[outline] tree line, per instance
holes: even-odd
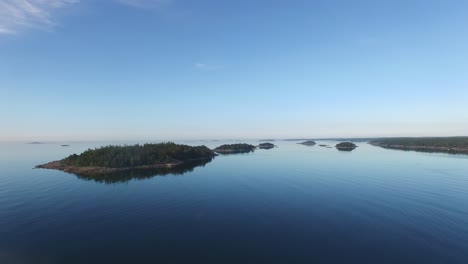
[[[428,137],[426,138],[388,138],[372,140],[371,143],[375,144],[384,145],[395,145],[407,146],[430,147],[435,147],[458,148],[468,148],[468,137]]]

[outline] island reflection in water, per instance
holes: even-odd
[[[131,180],[139,180],[148,179],[156,176],[177,175],[182,175],[186,173],[191,172],[197,167],[204,167],[207,163],[211,162],[214,158],[207,158],[209,159],[198,160],[194,161],[186,162],[180,165],[173,167],[158,168],[148,169],[134,169],[130,170],[111,173],[107,174],[85,175],[73,173],[69,173],[76,176],[80,179],[88,181],[93,181],[101,183],[110,184],[126,183]]]

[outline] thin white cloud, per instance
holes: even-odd
[[[202,69],[206,67],[207,65],[203,63],[195,63],[194,67],[198,69]]]
[[[48,29],[56,25],[56,23],[53,18],[53,14],[56,10],[78,3],[80,0],[0,0],[0,34],[14,34],[21,30],[31,28]]]
[[[57,25],[57,23],[54,16],[58,10],[71,6],[80,2],[80,0],[0,0],[0,35],[11,34],[15,34],[23,30],[30,29],[40,29],[45,30],[50,29]],[[154,9],[166,6],[172,3],[175,0],[112,0],[117,3],[132,7],[146,9]]]
[[[211,71],[220,69],[220,67],[218,66],[197,62],[199,63],[195,63],[194,66],[195,69],[205,71]]]
[[[169,4],[174,0],[116,0],[122,4],[134,7],[148,9],[158,8]]]
[[[0,25],[0,34],[10,34],[14,33],[13,31],[2,25]]]

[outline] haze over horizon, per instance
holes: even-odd
[[[0,0],[0,141],[123,140],[232,139],[427,136],[468,136],[468,1],[463,1],[347,1],[258,1],[114,0],[98,1],[76,0]]]

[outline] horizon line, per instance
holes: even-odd
[[[139,142],[143,141],[148,142],[163,142],[186,141],[243,141],[241,140],[250,141],[254,140],[259,141],[289,141],[312,140],[366,140],[371,139],[394,138],[464,138],[468,138],[468,135],[456,135],[454,136],[383,136],[361,137],[305,137],[277,138],[234,138],[222,139],[218,138],[184,139],[181,138],[177,139],[121,139],[109,139],[105,140],[99,139],[94,139],[78,140],[74,139],[64,140],[4,140],[0,139],[0,143],[41,143],[45,144],[62,143],[75,143],[98,142],[133,142],[137,141]]]

